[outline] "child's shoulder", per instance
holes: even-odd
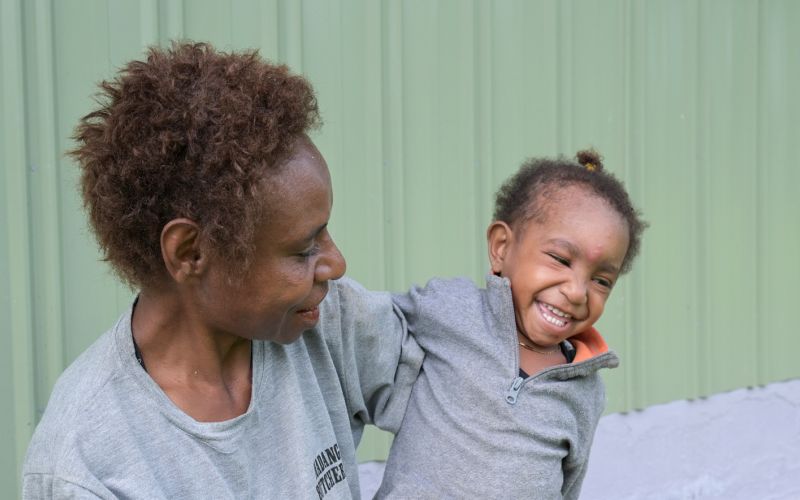
[[[434,278],[427,282],[424,287],[416,286],[412,287],[409,292],[409,296],[412,300],[421,304],[426,304],[435,308],[444,306],[451,307],[468,302],[473,302],[480,299],[482,290],[471,279],[463,277],[457,278]]]
[[[428,293],[432,294],[441,293],[455,294],[462,293],[466,294],[475,293],[480,289],[471,278],[464,277],[440,278],[436,277],[429,280],[423,290]]]
[[[408,292],[392,294],[392,299],[394,303],[411,323],[418,320],[431,321],[435,323],[452,321],[454,318],[484,314],[487,304],[486,289],[480,288],[471,279],[464,277],[455,278],[434,278],[428,281],[425,286],[414,285]]]
[[[449,303],[474,300],[480,298],[484,290],[477,285],[471,278],[464,277],[440,278],[438,277],[429,280],[424,287],[414,286],[409,292],[419,300],[426,303],[437,302],[445,302]]]
[[[432,341],[436,338],[452,339],[463,338],[463,331],[473,331],[477,325],[482,325],[486,309],[485,291],[468,278],[433,278],[424,286],[414,286],[406,293],[393,295],[393,300],[404,316],[415,338],[424,349],[432,349]],[[453,332],[459,332],[456,336]]]

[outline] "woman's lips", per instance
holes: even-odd
[[[314,306],[296,310],[296,314],[308,324],[312,327],[315,326],[319,319],[320,312],[319,307],[327,295],[327,283],[320,291],[320,293],[316,296],[310,297],[306,303],[316,304]]]
[[[316,323],[319,319],[319,306],[314,306],[313,308],[298,310],[296,313],[302,318],[310,323]]]

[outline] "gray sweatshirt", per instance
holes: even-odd
[[[422,351],[407,334],[402,317],[397,314],[387,293],[369,292],[351,280],[331,282],[329,293],[322,305],[319,325],[290,345],[253,341],[252,396],[247,412],[229,421],[206,423],[196,421],[177,408],[135,360],[130,323],[131,311],[126,312],[114,327],[95,342],[60,377],[28,449],[23,471],[23,498],[131,498],[152,499],[211,498],[215,499],[292,498],[346,499],[360,497],[355,451],[365,424],[370,423],[391,431],[397,430],[422,359]]]
[[[394,441],[377,498],[444,499],[448,498],[539,499],[577,498],[585,471],[595,429],[604,407],[604,388],[598,372],[600,368],[617,366],[618,359],[594,329],[570,338],[578,353],[573,363],[548,368],[530,378],[519,377],[519,355],[511,290],[507,279],[489,275],[486,289],[480,289],[467,279],[433,280],[423,289],[415,288],[406,294],[393,297],[405,315],[411,332],[426,354],[422,370],[414,388],[402,426]]]

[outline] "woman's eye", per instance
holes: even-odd
[[[313,246],[306,250],[302,252],[298,253],[298,256],[305,259],[309,258],[317,254],[319,250],[319,245],[315,243]]]
[[[559,263],[565,266],[569,267],[570,265],[570,261],[555,254],[548,254],[549,256]]]

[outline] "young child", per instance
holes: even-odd
[[[395,295],[395,303],[405,312],[411,333],[427,353],[401,428],[394,441],[377,498],[577,498],[586,469],[593,434],[604,407],[604,388],[597,370],[618,366],[618,359],[594,327],[619,276],[628,271],[638,251],[644,225],[621,183],[603,169],[599,156],[591,150],[578,153],[578,161],[540,159],[530,160],[497,193],[494,219],[487,232],[491,272],[484,290],[465,279],[434,279],[424,288],[414,288],[406,295]]]

